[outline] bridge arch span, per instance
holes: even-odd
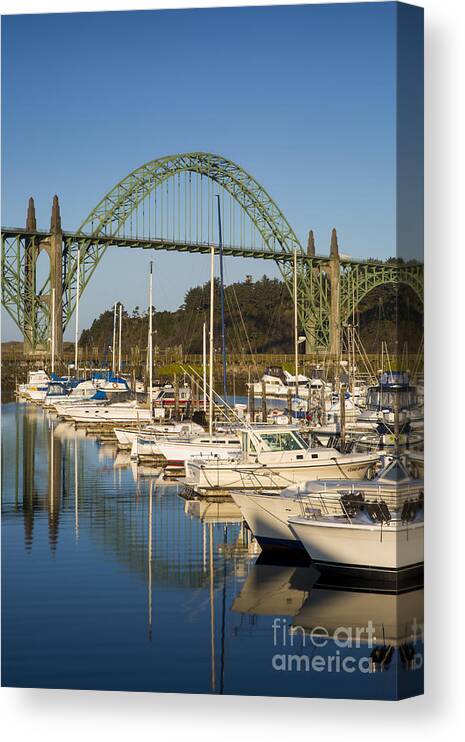
[[[341,319],[342,325],[348,321],[353,312],[370,293],[381,286],[389,284],[397,286],[408,286],[423,303],[423,265],[405,265],[397,263],[379,265],[361,264],[355,265],[347,271],[343,273],[341,283]]]
[[[207,178],[221,186],[245,213],[261,237],[266,253],[304,251],[294,231],[279,207],[262,185],[249,173],[236,163],[220,155],[207,152],[188,152],[186,153],[169,155],[150,161],[135,169],[113,187],[80,224],[77,233],[89,238],[79,242],[81,265],[81,292],[85,288],[107,249],[107,245],[99,243],[99,237],[115,237],[122,234],[122,230],[132,216],[151,194],[164,183],[182,173],[192,173]],[[66,317],[70,317],[75,304],[74,288],[77,265],[78,242],[69,249],[70,268],[64,282],[64,305]],[[286,278],[289,269],[279,264],[281,271]]]
[[[131,214],[144,199],[165,180],[182,172],[191,172],[207,177],[219,184],[239,203],[260,232],[271,253],[275,250],[289,252],[296,249],[302,252],[302,247],[292,228],[282,212],[266,190],[252,175],[232,161],[220,155],[206,152],[189,152],[181,154],[170,155],[150,161],[131,172],[108,192],[80,225],[78,232],[99,236],[108,236],[115,235]]]

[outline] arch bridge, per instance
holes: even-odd
[[[388,283],[409,286],[423,300],[423,270],[420,264],[357,260],[340,255],[336,232],[332,232],[329,256],[317,255],[312,231],[304,248],[283,213],[263,186],[240,166],[221,156],[200,151],[162,157],[147,163],[133,171],[111,189],[83,221],[74,233],[62,229],[58,196],[54,197],[50,229],[46,231],[37,228],[33,198],[29,202],[25,228],[2,227],[2,304],[23,333],[25,351],[30,353],[46,349],[50,333],[52,298],[54,292],[56,349],[61,353],[64,331],[70,322],[76,305],[78,258],[79,253],[79,283],[81,296],[109,247],[185,252],[206,254],[218,242],[215,195],[220,197],[223,232],[223,255],[272,260],[276,262],[289,288],[293,293],[293,259],[297,258],[299,318],[306,336],[308,351],[324,347],[336,358],[339,351],[342,328],[362,300],[371,290]],[[36,262],[43,250],[50,256],[49,274],[40,282]]]

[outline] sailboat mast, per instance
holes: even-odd
[[[53,375],[55,368],[55,326],[56,320],[55,311],[55,288],[52,288],[51,293],[52,302],[51,333],[51,371]]]
[[[294,343],[295,365],[295,391],[297,398],[299,393],[298,374],[298,319],[297,296],[297,251],[294,249],[293,269],[294,268],[293,274],[294,282],[294,289],[293,293],[294,303]]]
[[[211,246],[210,285],[210,326],[209,349],[209,435],[212,436],[213,430],[213,371],[214,349],[214,260],[215,256],[214,245]]]
[[[152,318],[153,310],[152,311],[153,303],[153,261],[150,261],[149,288],[149,327],[148,348],[149,380],[149,401],[150,417],[152,417],[153,411],[153,316]]]
[[[218,216],[219,249],[220,263],[220,298],[221,320],[222,362],[223,360],[223,396],[226,401],[227,395],[227,380],[226,357],[226,344],[225,323],[224,300],[224,285],[223,262],[222,226],[221,219],[220,196],[216,195],[217,200]]]
[[[121,373],[122,363],[121,353],[122,347],[122,305],[120,302],[119,309],[119,328],[118,351],[118,373]]]
[[[80,290],[80,250],[78,247],[77,258],[76,287],[76,303],[75,326],[75,369],[76,377],[78,377],[78,343],[79,321],[79,312]]]
[[[206,325],[206,321],[203,324],[203,407],[205,414],[207,409],[207,348]]]
[[[116,325],[117,305],[117,301],[114,305],[113,322],[113,331],[112,354],[112,371],[114,375],[116,368]]]

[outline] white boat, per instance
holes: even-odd
[[[150,411],[147,407],[140,407],[136,401],[126,402],[107,404],[100,404],[96,402],[80,405],[72,405],[70,406],[62,405],[59,411],[60,415],[79,424],[108,423],[113,424],[128,422],[139,423],[145,423],[149,422],[151,418]]]
[[[378,455],[370,453],[356,454],[342,454],[334,448],[310,448],[300,435],[296,426],[283,426],[263,425],[241,430],[241,450],[240,454],[225,460],[213,459],[191,459],[186,462],[186,484],[198,490],[225,489],[283,489],[292,484],[326,477],[356,479],[364,478],[369,468],[378,461]]]
[[[289,518],[302,516],[308,508],[319,508],[327,514],[343,514],[343,508],[353,509],[354,504],[384,501],[389,508],[400,510],[406,501],[422,499],[424,485],[423,480],[412,479],[402,461],[388,456],[385,465],[373,479],[358,480],[328,479],[310,481],[289,487],[279,493],[266,491],[236,492],[231,493],[234,500],[241,509],[243,516],[254,536],[263,548],[272,548],[301,549],[302,547],[288,522]]]
[[[41,402],[45,398],[50,380],[50,378],[46,372],[42,370],[29,371],[27,381],[25,384],[19,385],[17,392],[19,397],[27,400],[31,400],[37,402]]]
[[[66,384],[60,381],[53,381],[49,382],[45,397],[43,400],[43,408],[54,408],[56,402],[67,399],[69,397],[70,391]]]
[[[54,407],[58,410],[60,408],[64,405],[68,407],[72,405],[80,404],[88,402],[96,396],[98,389],[92,380],[85,380],[76,385],[68,394],[63,394],[59,396],[54,395],[46,398],[44,405]],[[108,400],[108,398],[102,394],[102,401]]]
[[[185,421],[181,422],[175,422],[164,424],[154,424],[145,426],[142,430],[139,428],[115,428],[114,430],[117,440],[119,449],[131,449],[132,446],[137,436],[142,436],[146,440],[154,443],[158,437],[185,435],[200,434],[204,432],[203,427],[194,422],[190,421]]]
[[[356,426],[358,430],[374,430],[381,424],[392,428],[395,422],[396,406],[400,424],[408,423],[412,428],[423,427],[423,409],[418,401],[416,388],[410,384],[408,374],[400,372],[388,372],[381,374],[378,385],[369,387],[367,391],[365,410],[356,418]]]
[[[295,396],[296,388],[296,377],[284,370],[282,373],[283,378],[265,372],[260,381],[248,384],[248,388],[253,390],[254,396],[258,398],[262,396],[264,386],[267,397],[274,398],[287,398],[290,392]],[[323,390],[325,398],[329,398],[331,391],[331,386],[319,378],[314,378],[310,379],[303,375],[299,374],[297,378],[298,380],[298,396],[306,400],[310,398],[320,399]]]
[[[170,385],[166,385],[158,390],[153,396],[153,404],[155,408],[162,408],[168,411],[175,408],[176,404],[176,393],[174,387]],[[190,388],[186,386],[180,386],[178,390],[178,400],[179,408],[181,409],[185,408],[192,398]]]
[[[264,387],[267,396],[273,398],[287,398],[289,392],[295,392],[295,383],[293,389],[289,386],[279,377],[265,373],[260,381],[248,384],[247,386],[252,389],[255,397],[261,397]],[[305,393],[307,380],[305,376],[299,383],[299,392]]]
[[[132,441],[130,459],[138,461],[142,459],[153,458],[165,458],[159,446],[160,442],[167,442],[184,440],[187,441],[200,433],[205,434],[203,428],[195,423],[188,422],[183,424],[173,424],[170,432],[168,425],[163,432],[151,432],[150,428],[156,426],[150,426],[136,433]],[[175,464],[178,462],[170,462]]]
[[[364,408],[358,415],[346,414],[346,433],[359,449],[389,449],[396,445],[420,448],[423,444],[423,410],[418,401],[416,387],[411,385],[407,374],[400,372],[381,373],[378,385],[368,387]],[[323,445],[341,433],[340,414],[334,409],[332,414],[327,414],[325,424],[315,426],[312,432],[313,437]],[[398,433],[394,435],[397,417]]]
[[[46,397],[48,389],[48,385],[42,385],[38,384],[38,385],[34,387],[30,387],[27,393],[27,399],[37,404],[42,404]]]
[[[395,572],[420,568],[423,562],[423,538],[424,534],[423,511],[419,508],[412,520],[406,522],[398,515],[391,517],[381,514],[379,519],[374,518],[368,510],[360,511],[350,516],[344,515],[335,516],[325,515],[316,508],[308,516],[290,517],[288,523],[314,562],[357,571],[364,570],[376,570],[384,572]]]
[[[216,460],[228,458],[240,452],[240,439],[237,435],[229,433],[218,433],[212,435],[206,434],[194,437],[190,440],[181,439],[173,440],[160,439],[158,443],[158,448],[163,456],[167,459],[169,465],[179,466],[183,466],[193,458],[200,459],[204,458]]]
[[[106,374],[94,374],[91,380],[95,390],[99,390],[112,395],[116,395],[124,393],[126,394],[130,393],[130,390],[127,381],[122,377],[108,373]]]

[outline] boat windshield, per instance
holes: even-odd
[[[305,442],[298,433],[287,431],[286,432],[264,433],[260,433],[260,438],[265,444],[267,449],[273,451],[278,451],[301,450],[307,448]]]
[[[49,384],[48,389],[47,396],[67,396],[67,391],[65,387],[61,384],[55,384],[51,383],[53,384]]]
[[[389,389],[381,387],[370,387],[367,394],[366,405],[367,409],[371,410],[386,409],[392,410],[396,401],[400,409],[411,409],[416,403],[416,395],[414,387],[410,387],[399,390]]]

